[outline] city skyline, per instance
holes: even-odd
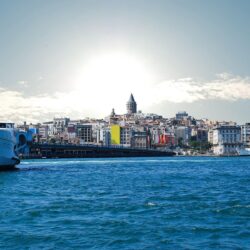
[[[32,122],[45,121],[57,116],[69,116],[73,118],[90,117],[102,118],[108,115],[113,107],[119,114],[126,113],[126,104],[129,94],[133,93],[138,104],[138,109],[146,113],[156,113],[170,118],[180,110],[185,110],[193,116],[215,120],[233,120],[242,124],[249,121],[250,89],[250,32],[249,1],[243,0],[237,2],[230,0],[200,2],[196,1],[128,1],[124,2],[112,1],[32,1],[28,0],[18,1],[2,1],[0,4],[1,21],[0,28],[2,38],[0,42],[0,103],[1,107],[0,120],[27,121]]]

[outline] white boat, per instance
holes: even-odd
[[[250,148],[243,148],[236,150],[238,151],[238,155],[241,156],[250,156]]]
[[[0,122],[0,171],[6,169],[13,168],[20,163],[20,161],[15,151],[17,143],[16,141],[14,128],[14,124],[12,123],[6,123]]]

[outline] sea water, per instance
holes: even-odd
[[[161,158],[125,158],[103,159],[59,159],[23,160],[19,167],[20,171],[0,172],[0,249],[7,249],[250,249],[250,157],[227,157],[223,158],[191,157],[165,157]]]

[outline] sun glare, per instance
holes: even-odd
[[[98,89],[104,91],[113,90],[121,88],[127,89],[129,93],[132,92],[136,92],[140,89],[144,87],[149,82],[150,78],[149,74],[145,68],[142,62],[131,56],[121,53],[109,53],[93,57],[89,62],[85,64],[81,72],[81,78],[78,84],[78,88],[83,89]]]
[[[85,58],[85,62],[78,70],[75,81],[76,83],[75,87],[76,97],[72,102],[77,102],[80,98],[82,106],[86,105],[105,113],[109,112],[113,108],[115,108],[117,112],[125,112],[125,104],[131,92],[136,96],[138,102],[143,106],[149,89],[152,82],[152,75],[149,70],[145,66],[144,61],[129,54],[118,52],[112,53],[105,53],[97,55],[87,60]],[[141,95],[143,89],[144,96]]]

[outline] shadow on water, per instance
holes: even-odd
[[[1,167],[0,171],[0,175],[2,173],[11,172],[15,172],[30,171],[48,171],[49,169],[45,167],[21,167],[23,168],[17,167]]]
[[[13,167],[14,166],[9,167],[11,166],[1,166],[0,170],[0,174],[2,172],[8,172],[19,171],[20,169],[15,166]]]

